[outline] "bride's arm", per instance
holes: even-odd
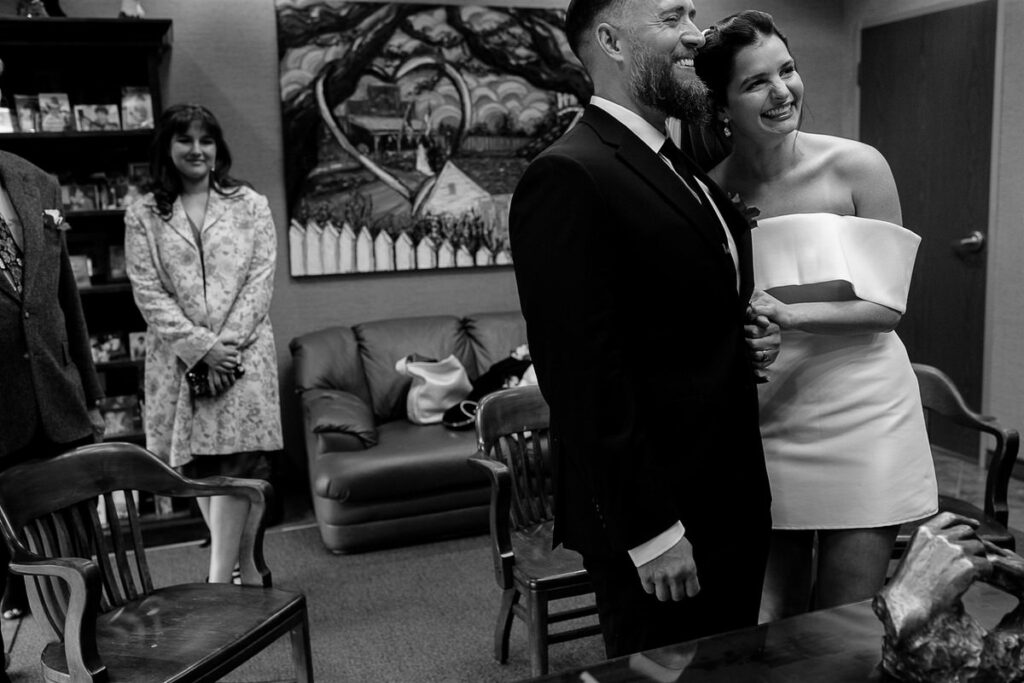
[[[751,306],[755,314],[764,315],[784,330],[797,330],[810,333],[839,335],[848,334],[859,334],[892,331],[900,321],[901,313],[883,305],[861,300],[785,304],[769,294],[758,291],[751,300]]]

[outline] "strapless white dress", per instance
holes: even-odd
[[[778,529],[831,529],[879,527],[927,517],[937,513],[937,486],[918,387],[906,350],[895,332],[848,335],[829,335],[784,331],[779,359],[768,369],[769,382],[759,385],[761,429],[773,498],[773,526]],[[755,284],[760,289],[777,292],[788,301],[831,301],[855,298],[874,302],[904,312],[920,237],[908,230],[884,221],[823,213],[785,215],[760,220],[752,233]]]

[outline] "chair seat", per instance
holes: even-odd
[[[200,584],[183,584],[156,590],[147,597],[101,615],[96,623],[97,647],[111,682],[122,681],[135,683],[194,680],[218,671],[226,674],[225,663],[240,655],[246,658],[289,629],[289,624],[304,612],[305,597],[301,594],[269,588],[204,583]],[[67,680],[67,666],[63,642],[53,642],[46,646],[41,657],[46,680]]]
[[[980,524],[977,532],[980,537],[1006,549],[1015,550],[1015,539],[1013,535],[1007,528],[991,518],[987,518],[983,510],[960,499],[940,494],[938,504],[939,512],[950,512],[978,520]],[[922,523],[928,520],[921,520],[906,523],[901,526],[897,535],[896,548],[901,551],[908,547],[911,536]]]
[[[516,579],[527,585],[533,590],[548,590],[577,584],[590,585],[579,553],[560,546],[552,548],[553,521],[547,521],[529,528],[512,532],[512,544],[514,549],[515,563],[513,570]]]

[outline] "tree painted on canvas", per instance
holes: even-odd
[[[315,0],[276,0],[292,275],[322,274],[324,235],[349,234],[375,246],[369,253],[381,253],[393,244],[436,249],[421,267],[471,267],[508,263],[507,216],[509,195],[529,161],[573,124],[592,91],[591,83],[565,42],[562,10],[506,7]],[[393,270],[394,259],[383,258],[369,270]],[[351,264],[342,242],[338,264]],[[316,240],[307,236],[309,226],[315,226]],[[363,268],[328,272],[367,272]]]

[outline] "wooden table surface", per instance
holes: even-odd
[[[883,627],[871,609],[869,600],[841,607],[818,611],[752,628],[686,642],[676,645],[596,663],[592,666],[529,680],[539,683],[613,683],[628,682],[661,683],[675,682],[688,683],[708,682],[725,683],[863,683],[871,681],[893,681],[880,668]],[[990,629],[1017,604],[1016,598],[984,584],[975,584],[964,597],[965,608],[983,627]]]

